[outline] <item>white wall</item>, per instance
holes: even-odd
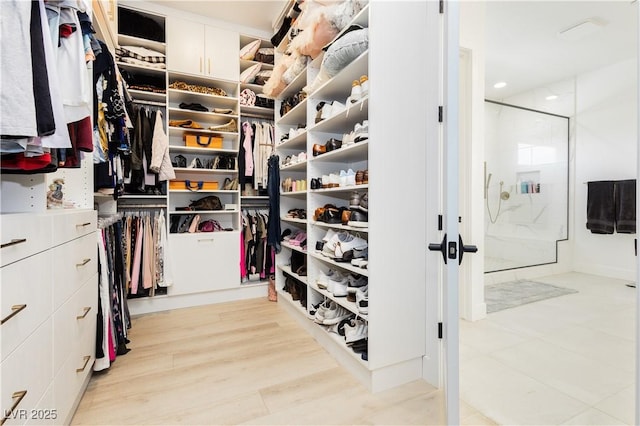
[[[637,77],[636,60],[634,59],[612,65],[577,77],[576,90],[576,116],[575,197],[574,270],[594,274],[635,280],[634,235],[624,234],[602,235],[592,234],[586,228],[587,181],[604,180],[632,179],[636,177],[637,171],[636,161],[637,157]]]

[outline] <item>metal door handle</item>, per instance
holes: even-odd
[[[428,247],[430,251],[440,251],[443,257],[444,263],[447,264],[447,235],[445,234],[441,243],[430,243]]]
[[[24,239],[12,239],[10,242],[1,244],[0,247],[1,248],[3,248],[15,245],[26,242],[28,240]]]
[[[475,245],[464,245],[463,241],[461,236],[459,234],[459,245],[460,249],[459,264],[461,264],[464,252],[475,253],[479,250],[478,249]]]

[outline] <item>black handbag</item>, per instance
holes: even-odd
[[[214,195],[210,195],[191,202],[189,206],[192,209],[198,211],[203,211],[222,210],[223,208],[220,198]]]
[[[236,170],[236,160],[235,156],[227,154],[219,154],[214,162],[214,169],[225,170]]]

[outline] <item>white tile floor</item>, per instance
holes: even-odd
[[[535,279],[538,281],[579,290],[577,293],[546,300],[490,314],[487,318],[473,323],[465,321],[460,322],[460,398],[499,424],[523,425],[528,424],[542,425],[559,424],[583,425],[634,424],[634,405],[635,289],[626,286],[628,281],[577,273],[568,273]]]

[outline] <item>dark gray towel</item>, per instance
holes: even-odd
[[[615,217],[614,190],[614,181],[596,181],[592,182],[588,182],[587,217],[586,227],[594,234],[610,234],[614,233]]]
[[[615,203],[616,225],[616,231],[619,233],[625,233],[636,234],[636,182],[635,178],[630,180],[615,181]]]

